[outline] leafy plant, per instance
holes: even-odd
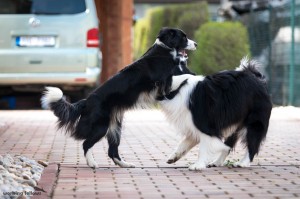
[[[191,58],[190,67],[193,71],[199,74],[210,74],[219,71],[227,69],[232,69],[237,67],[241,58],[250,54],[248,37],[246,28],[242,24],[238,22],[208,22],[200,27],[197,31],[195,35],[195,39],[198,44],[198,49],[189,57]]]
[[[226,160],[224,164],[224,166],[231,167],[232,167],[236,164],[235,163],[239,162],[239,159],[236,160],[236,159],[232,160]]]
[[[144,18],[137,21],[134,30],[134,58],[136,59],[140,57],[154,42],[160,29],[163,27],[170,27],[179,28],[186,32],[189,38],[193,38],[195,32],[201,25],[209,20],[209,16],[207,4],[206,2],[199,2],[201,3],[184,4],[170,5],[152,8],[153,9],[149,9]]]
[[[135,25],[134,32],[134,42],[133,46],[134,50],[134,57],[137,58],[141,56],[144,52],[146,52],[148,44],[147,41],[148,43],[149,26],[149,22],[145,17],[144,19],[140,19]]]

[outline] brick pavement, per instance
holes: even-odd
[[[94,146],[94,156],[100,167],[94,170],[87,167],[81,147],[81,142],[76,141],[55,130],[55,123],[56,119],[50,111],[0,111],[0,154],[21,154],[37,160],[41,159],[51,162],[46,169],[38,186],[45,191],[41,195],[33,198],[45,198],[49,197],[56,198],[103,198],[107,199],[116,198],[172,198],[295,198],[300,197],[300,109],[286,108],[278,108],[273,111],[267,139],[259,155],[255,160],[251,168],[232,168],[226,167],[210,168],[197,172],[186,169],[188,164],[195,161],[197,157],[197,148],[193,149],[186,157],[171,165],[165,163],[169,155],[178,144],[180,137],[176,136],[176,131],[166,122],[162,113],[154,110],[147,110],[128,112],[125,117],[123,136],[120,148],[120,154],[125,160],[136,164],[136,168],[127,169],[116,167],[107,155],[107,143],[105,139]],[[243,153],[241,145],[230,155],[228,159],[239,159]]]

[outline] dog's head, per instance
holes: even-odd
[[[156,44],[160,45],[166,48],[172,49],[176,49],[178,51],[176,52],[181,52],[184,54],[185,54],[184,50],[196,50],[197,44],[197,43],[187,38],[186,34],[181,30],[180,29],[170,28],[165,28],[161,29],[157,37]]]

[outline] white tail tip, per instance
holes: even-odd
[[[246,56],[242,58],[240,62],[240,66],[235,69],[237,71],[242,71],[250,65],[256,67],[254,68],[261,67],[260,63],[257,61],[253,59],[251,59],[247,56]]]
[[[43,109],[48,109],[50,103],[59,101],[63,97],[63,93],[59,88],[55,87],[45,87],[46,90],[45,90],[41,99],[41,104]]]

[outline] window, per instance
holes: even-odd
[[[68,14],[75,14],[84,12],[86,9],[85,0],[0,0],[0,14],[34,14],[47,15]]]

